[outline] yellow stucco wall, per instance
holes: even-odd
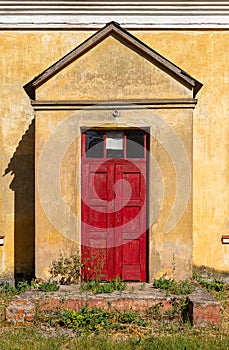
[[[191,31],[163,31],[136,31],[130,32],[204,84],[198,95],[198,104],[194,111],[193,156],[193,263],[198,266],[203,265],[223,271],[227,271],[229,262],[229,247],[221,244],[220,238],[222,234],[228,234],[229,200],[228,186],[229,178],[228,136],[229,124],[228,118],[229,102],[228,96],[229,74],[229,69],[226,49],[229,43],[229,35],[228,31],[195,30]],[[16,272],[29,269],[29,265],[34,258],[28,247],[29,238],[28,233],[32,235],[33,216],[30,210],[31,202],[23,185],[32,179],[22,170],[28,167],[31,172],[32,164],[33,146],[30,135],[19,144],[34,115],[29,99],[23,90],[22,86],[57,60],[74,48],[91,35],[93,31],[23,31],[0,31],[0,43],[2,54],[0,62],[1,102],[0,146],[1,162],[1,175],[6,171],[7,175],[1,178],[0,206],[0,233],[6,236],[5,245],[0,248],[0,272],[3,277],[12,278],[14,273],[14,261],[16,256],[17,261]],[[17,235],[17,244],[15,253],[14,240]],[[20,257],[23,262],[20,267]]]
[[[36,176],[37,180],[36,187],[36,273],[43,278],[47,277],[48,267],[52,259],[57,259],[60,253],[70,255],[80,241],[80,219],[81,215],[80,206],[81,191],[80,178],[80,147],[81,141],[80,130],[86,127],[119,128],[148,127],[151,135],[151,150],[155,159],[161,170],[165,192],[162,210],[155,222],[152,217],[154,216],[153,209],[160,204],[155,202],[155,194],[158,190],[158,183],[160,179],[156,178],[151,157],[149,157],[149,180],[148,189],[150,206],[149,207],[149,280],[166,272],[171,275],[174,263],[176,267],[175,276],[182,279],[189,277],[191,272],[192,244],[192,193],[185,209],[184,215],[177,225],[169,232],[164,232],[171,208],[177,193],[175,169],[178,161],[181,165],[182,159],[175,159],[171,160],[166,151],[156,139],[166,140],[172,137],[168,125],[173,127],[182,142],[187,154],[189,164],[191,165],[192,153],[192,109],[175,108],[171,109],[162,108],[156,110],[138,109],[131,109],[120,110],[120,117],[114,121],[111,110],[45,111],[36,111]],[[165,130],[157,130],[156,124]],[[161,118],[165,123],[161,123]]]
[[[117,100],[130,99],[136,96],[140,99],[155,98],[186,98],[190,97],[190,90],[181,84],[177,84],[176,80],[170,78],[168,74],[164,72],[136,52],[121,43],[114,37],[110,36],[93,48],[91,50],[69,65],[62,71],[53,77],[36,90],[36,99],[41,100],[53,99],[56,100],[112,100],[116,98]],[[159,83],[163,80],[163,84]]]

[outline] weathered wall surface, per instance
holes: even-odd
[[[43,85],[36,90],[36,98],[39,100],[55,99],[54,100],[109,100],[119,99],[117,100],[136,98],[137,95],[139,99],[156,98],[185,98],[192,97],[189,89],[180,84],[174,79],[140,55],[118,41],[115,37],[110,36],[103,41],[77,60],[72,63],[59,73],[53,77]]]
[[[112,110],[56,111],[36,111],[36,176],[37,180],[36,191],[36,271],[39,276],[47,277],[48,267],[52,259],[57,259],[60,253],[70,255],[80,242],[80,161],[80,130],[84,127],[104,127],[109,129],[118,128],[148,127],[152,136],[151,143],[151,149],[162,174],[165,191],[163,208],[154,224],[149,226],[149,274],[150,280],[164,273],[172,274],[173,264],[176,264],[176,276],[183,279],[189,277],[191,273],[192,247],[192,196],[190,192],[190,199],[184,209],[184,215],[174,229],[166,233],[165,228],[177,190],[174,164],[166,152],[165,148],[161,146],[157,140],[167,140],[172,137],[168,125],[172,126],[181,140],[187,153],[188,159],[191,165],[192,153],[192,109],[162,109],[154,110],[121,110],[119,118],[114,121]],[[154,180],[152,159],[150,157],[149,186],[148,190],[150,206],[149,213],[149,220],[152,224],[154,214],[152,209],[161,204],[155,202],[154,194],[158,192],[158,183],[161,179]],[[161,117],[166,124],[161,124]],[[164,130],[159,130],[160,126]]]
[[[229,229],[228,216],[229,209],[228,178],[229,169],[228,144],[228,136],[229,124],[227,116],[229,107],[228,97],[229,71],[226,48],[229,42],[229,31],[174,31],[139,31],[133,32],[138,38],[196,78],[204,84],[198,95],[198,104],[194,112],[193,165],[193,264],[202,265],[224,271],[228,270],[229,256],[229,246],[222,246],[220,239],[222,234],[227,234]],[[30,32],[26,31],[1,31],[0,36],[0,43],[3,54],[0,61],[1,103],[1,127],[0,134],[1,174],[8,173],[1,178],[0,219],[0,233],[6,236],[5,245],[0,248],[0,272],[3,277],[12,278],[15,273],[33,274],[34,250],[34,228],[33,190],[34,180],[33,175],[34,135],[33,124],[29,127],[34,116],[29,100],[22,88],[24,84],[71,50],[93,33],[88,31],[66,31],[61,32],[39,31]],[[47,236],[48,241],[55,238]],[[28,128],[28,133],[22,138]]]
[[[29,127],[34,117],[34,112],[30,105],[29,99],[22,88],[25,83],[87,38],[88,33],[69,33],[70,42],[66,33],[59,34],[47,32],[1,32],[0,34],[0,46],[3,54],[0,61],[0,90],[1,112],[0,135],[1,172],[0,215],[0,229],[1,235],[5,235],[5,245],[0,248],[0,273],[3,278],[11,279],[18,275],[18,279],[30,277],[34,272],[34,252],[35,248],[34,209],[34,145],[35,141],[34,126]],[[25,140],[23,136],[29,128],[28,135]],[[2,177],[6,172],[7,176]],[[53,40],[55,36],[57,41]]]

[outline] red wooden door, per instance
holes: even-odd
[[[81,232],[81,243],[82,261],[85,266],[83,270],[86,277],[90,279],[99,278],[109,280],[117,276],[124,280],[145,281],[146,277],[146,133],[133,131],[129,132],[113,132],[112,139],[107,131],[101,131],[97,136],[95,131],[88,131],[82,135],[81,195],[82,199],[81,212],[82,223]],[[129,149],[136,146],[133,140],[136,132],[138,144],[139,151]],[[92,144],[90,148],[88,138]]]

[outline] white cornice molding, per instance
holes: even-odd
[[[221,1],[154,1],[150,0],[146,1],[127,1],[117,0],[99,1],[55,0],[25,1],[15,0],[9,1],[0,0],[0,28],[11,29],[27,29],[58,28],[63,29],[86,28],[99,28],[108,22],[115,21],[119,23],[128,29],[133,28],[143,28],[147,29],[154,28],[229,28],[229,0]]]

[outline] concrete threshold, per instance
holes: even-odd
[[[172,308],[175,302],[179,302],[185,296],[172,295],[168,295],[163,291],[153,288],[152,284],[128,283],[126,290],[120,293],[116,291],[112,293],[94,294],[90,292],[82,292],[78,285],[65,286],[61,286],[59,291],[55,292],[28,291],[12,299],[6,310],[6,319],[7,323],[12,323],[16,325],[29,324],[34,323],[37,310],[41,312],[63,310],[67,308],[71,310],[78,310],[83,306],[88,305],[89,308],[95,307],[107,309],[112,306],[119,310],[129,310],[144,311],[159,305],[165,312]],[[220,328],[220,302],[215,300],[207,291],[196,285],[194,292],[186,296],[187,298],[187,307],[185,311],[185,318],[190,320],[192,325],[212,325]]]

